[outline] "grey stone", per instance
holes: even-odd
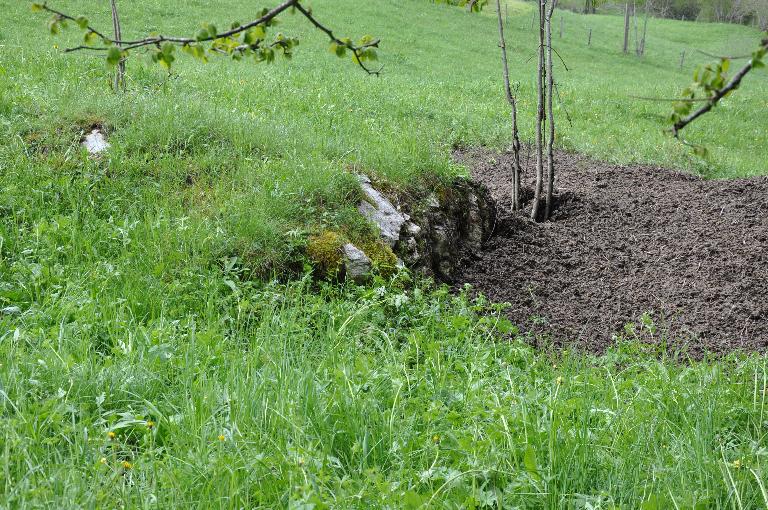
[[[393,249],[400,238],[400,233],[403,226],[409,219],[409,217],[397,210],[391,202],[378,191],[372,187],[369,179],[364,176],[357,176],[360,180],[362,189],[367,197],[358,206],[359,212],[368,219],[374,222],[380,228],[381,236]]]
[[[364,252],[349,242],[343,246],[344,262],[344,266],[346,278],[351,279],[356,282],[361,283],[365,281],[369,278],[372,265],[370,260]]]
[[[110,145],[107,141],[103,133],[98,129],[94,129],[83,140],[82,144],[90,154],[95,156],[100,154],[110,147]]]

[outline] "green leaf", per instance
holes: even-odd
[[[342,45],[340,45],[334,42],[332,42],[329,47],[330,51],[334,53],[339,57],[343,57],[346,53],[346,47]]]
[[[534,479],[538,480],[542,479],[538,471],[537,462],[535,452],[532,446],[529,444],[525,451],[523,461],[526,470]]]
[[[117,65],[122,57],[122,53],[120,49],[116,47],[113,47],[108,50],[106,59],[108,65],[113,66]]]
[[[86,45],[90,45],[94,43],[98,38],[97,34],[93,31],[89,31],[85,33],[83,40]]]
[[[39,3],[33,3],[31,6],[31,7],[32,12],[39,12],[43,11],[43,5]]]
[[[202,29],[200,30],[199,30],[195,37],[197,41],[201,41],[207,39],[208,37],[208,32],[206,29]]]
[[[721,69],[723,73],[727,72],[729,68],[730,64],[730,60],[728,59],[723,59],[721,65]]]
[[[88,25],[88,19],[83,16],[78,16],[75,21],[80,28],[83,29],[87,29]]]

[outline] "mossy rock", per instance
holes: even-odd
[[[331,230],[326,230],[317,235],[310,237],[307,244],[306,252],[312,264],[318,271],[322,277],[336,277],[343,268],[343,246],[347,241],[344,235]]]

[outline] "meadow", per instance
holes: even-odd
[[[503,93],[493,12],[476,15],[424,1],[315,0],[314,13],[341,34],[380,36],[383,73],[377,79],[329,53],[324,36],[289,15],[279,29],[302,38],[294,59],[269,65],[215,59],[205,65],[180,57],[171,76],[136,54],[128,63],[128,92],[116,96],[108,89],[109,71],[98,56],[60,52],[77,35],[47,36],[44,17],[30,12],[28,1],[0,0],[0,389],[0,508],[689,508],[768,508],[766,461],[768,375],[764,355],[736,352],[726,358],[691,360],[636,341],[655,331],[651,323],[630,324],[605,355],[532,347],[501,314],[503,307],[404,273],[360,287],[314,281],[302,251],[309,235],[331,227],[353,238],[372,235],[354,208],[361,195],[352,170],[366,172],[403,190],[468,172],[450,158],[454,145],[504,148],[509,144],[509,115]],[[560,12],[565,32],[554,41],[569,70],[557,67],[560,147],[618,163],[643,162],[684,169],[710,178],[739,178],[766,174],[768,72],[759,69],[730,97],[684,134],[710,151],[702,158],[664,133],[670,105],[630,96],[676,97],[705,57],[694,51],[739,55],[756,47],[757,30],[736,26],[651,19],[645,58],[621,54],[621,18]],[[194,33],[202,20],[224,25],[253,17],[254,6],[234,0],[140,1],[121,4],[124,34]],[[533,138],[535,44],[529,3],[510,3],[507,23],[513,80],[519,83],[522,139]],[[98,124],[107,131],[111,147],[104,158],[93,160],[78,145],[83,132]],[[62,0],[59,6],[108,28],[108,11],[95,0]]]

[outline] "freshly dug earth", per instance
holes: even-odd
[[[509,302],[508,315],[522,330],[561,345],[574,344],[599,353],[619,336],[638,338],[698,357],[708,352],[723,354],[735,350],[766,351],[768,346],[768,177],[736,180],[705,180],[691,175],[652,166],[617,166],[569,153],[556,153],[556,207],[551,221],[536,224],[528,220],[534,171],[533,155],[524,170],[525,213],[511,213],[511,155],[479,150],[456,151],[455,158],[471,167],[473,178],[488,187],[499,208],[495,233],[480,256],[459,275],[458,283],[466,282],[495,302]]]

